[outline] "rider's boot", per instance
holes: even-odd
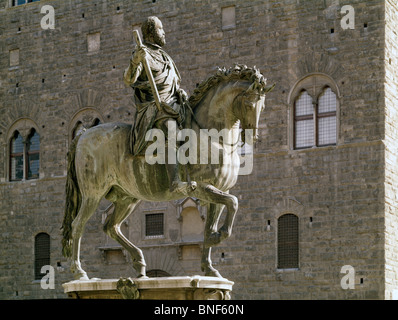
[[[189,192],[195,191],[196,187],[196,182],[194,181],[188,182],[184,182],[179,179],[178,170],[178,164],[166,164],[167,171],[170,183],[170,192],[177,192],[182,193],[186,196],[189,196]]]
[[[177,156],[175,157],[177,161],[169,163],[168,150],[166,152],[166,164],[167,172],[170,184],[169,188],[170,192],[177,192],[182,193],[186,196],[188,196],[188,193],[191,192],[196,189],[196,182],[194,181],[188,182],[184,182],[180,180],[179,173],[179,168],[178,161]],[[175,153],[177,155],[177,148],[173,148]]]

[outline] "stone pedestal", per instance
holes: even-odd
[[[130,299],[153,300],[229,300],[232,289],[233,282],[223,278],[200,276],[184,276],[180,277],[142,278],[101,279],[82,281],[73,281],[63,284],[64,291],[70,298],[81,299]]]

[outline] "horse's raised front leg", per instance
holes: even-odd
[[[222,210],[218,213],[218,217],[215,216],[216,219],[214,229],[208,237],[205,242],[205,246],[210,247],[218,244],[222,241],[230,236],[232,232],[233,223],[235,218],[236,213],[238,209],[238,201],[236,197],[226,192],[221,191],[211,185],[207,185],[204,189],[205,190],[204,199],[202,199],[212,203],[225,205],[227,209],[226,217],[223,226],[217,231],[217,226],[218,220]]]
[[[89,279],[86,272],[82,269],[80,261],[80,244],[84,229],[86,223],[95,211],[99,204],[100,200],[92,198],[85,198],[83,197],[81,206],[79,210],[78,214],[72,223],[72,257],[71,270],[74,274],[74,278],[77,280],[87,280]]]
[[[133,267],[137,272],[139,277],[146,277],[146,265],[144,257],[142,251],[128,240],[122,233],[120,227],[123,222],[134,210],[138,204],[141,200],[133,198],[120,198],[114,202],[115,207],[113,213],[108,216],[105,222],[103,229],[108,235],[119,243],[128,251],[132,258],[133,262]]]
[[[234,220],[238,207],[238,201],[236,197],[220,190],[211,185],[207,185],[199,184],[197,189],[192,194],[196,197],[207,202],[210,202],[209,211],[207,215],[204,236],[204,250],[203,250],[201,266],[206,275],[221,277],[217,270],[212,267],[211,260],[211,247],[216,245],[231,235]],[[218,231],[218,222],[224,206],[227,208],[226,217],[223,225]]]

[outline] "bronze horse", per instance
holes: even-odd
[[[71,257],[71,269],[76,279],[87,280],[88,278],[80,263],[80,243],[86,223],[95,211],[103,197],[114,203],[114,211],[107,218],[103,228],[106,233],[121,244],[131,255],[134,268],[141,277],[146,275],[146,265],[142,251],[128,240],[120,230],[121,224],[134,210],[140,201],[165,201],[181,199],[187,196],[181,193],[170,193],[167,172],[164,164],[148,164],[144,156],[133,156],[130,152],[130,142],[131,124],[107,123],[89,129],[72,142],[68,155],[68,171],[66,185],[66,202],[63,226],[63,254],[67,257]],[[221,162],[204,164],[198,163],[179,166],[181,177],[192,179],[197,182],[196,189],[189,191],[189,196],[197,198],[208,205],[204,234],[204,248],[201,263],[201,267],[206,276],[222,277],[212,265],[210,248],[230,236],[238,204],[237,197],[228,193],[237,181],[240,164],[238,149],[240,129],[253,129],[253,140],[257,139],[257,131],[260,114],[264,107],[265,94],[274,87],[266,85],[266,80],[256,68],[249,68],[243,65],[236,65],[230,69],[219,69],[217,73],[202,83],[195,91],[189,100],[192,110],[191,127],[199,138],[201,129],[229,130],[230,134],[223,136],[223,141],[211,142],[209,148],[215,145],[221,154]],[[218,230],[218,221],[225,206],[227,210],[223,226]]]

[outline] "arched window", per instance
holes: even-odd
[[[292,109],[290,120],[290,132],[292,139],[290,144],[293,149],[299,149],[317,147],[332,145],[336,145],[338,141],[338,119],[339,97],[340,97],[339,90],[334,80],[325,74],[315,73],[304,77],[295,84],[289,94],[288,99],[288,103]]]
[[[85,131],[100,124],[104,123],[103,118],[95,108],[88,107],[78,111],[73,117],[70,123],[70,138],[71,138],[70,142],[77,136],[81,134]]]
[[[35,179],[39,178],[40,148],[40,138],[37,132],[33,129],[32,130],[28,138],[26,149],[27,149],[27,179]]]
[[[39,179],[40,159],[40,137],[34,128],[29,131],[24,132],[30,132],[30,134],[24,133],[28,136],[23,137],[18,130],[15,131],[10,141],[10,153],[9,151],[10,159],[9,163],[10,169],[10,173],[9,175],[10,181],[20,181],[24,179]]]
[[[46,233],[40,233],[35,236],[34,253],[34,276],[35,280],[41,280],[44,275],[45,274],[41,274],[41,268],[46,265],[50,265],[50,236]]]
[[[278,218],[277,251],[277,269],[298,268],[299,266],[299,224],[298,217],[293,214],[285,214]]]
[[[18,181],[23,179],[24,175],[24,146],[23,139],[19,132],[15,131],[10,143],[10,181]]]

